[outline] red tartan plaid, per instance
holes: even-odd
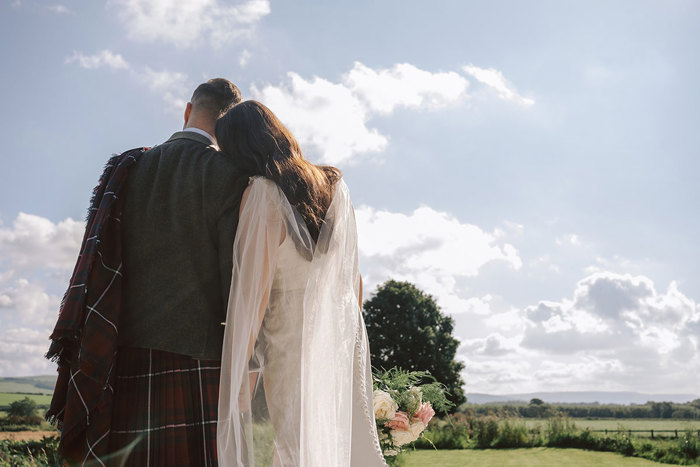
[[[122,264],[121,257],[121,231],[120,226],[123,202],[119,196],[125,184],[129,168],[147,148],[137,148],[110,158],[97,186],[94,190],[88,213],[86,229],[77,263],[62,303],[58,319],[51,337],[52,343],[46,357],[58,361],[58,377],[50,408],[46,414],[47,419],[57,421],[61,432],[59,451],[71,462],[99,461],[100,456],[107,452],[107,439],[110,427],[111,408],[114,377],[112,369],[117,349],[117,330],[121,305]]]
[[[111,430],[109,438],[109,452],[119,452],[109,464],[147,466],[211,466],[217,464],[216,433],[220,361],[196,360],[188,356],[150,349],[120,348],[117,356],[116,377]]]

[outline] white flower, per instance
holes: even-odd
[[[401,446],[405,444],[409,443],[415,440],[411,431],[407,430],[391,430],[390,435],[391,433],[393,444],[396,446]]]
[[[398,451],[394,449],[387,449],[384,451],[384,455],[387,456],[394,456],[398,455]]]
[[[425,429],[427,427],[426,426],[420,419],[416,420],[410,424],[410,431],[413,437],[412,441],[415,441]]]
[[[373,392],[373,407],[376,420],[377,419],[385,419],[392,420],[398,409],[398,405],[387,392],[378,389]]]

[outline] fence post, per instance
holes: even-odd
[[[651,433],[651,438],[654,439],[654,431],[652,428]]]
[[[678,438],[678,430],[676,430],[678,429],[674,430],[675,434],[675,438]]]
[[[606,430],[605,428],[605,434],[607,437],[608,432],[607,428]]]

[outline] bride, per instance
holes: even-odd
[[[348,189],[337,168],[313,165],[304,158],[294,137],[267,107],[255,101],[246,101],[234,107],[216,123],[216,138],[221,149],[251,179],[243,195],[234,247],[233,268],[223,347],[217,430],[218,460],[221,466],[356,466],[369,467],[386,465],[379,445],[373,411],[369,345],[361,312],[362,284],[359,272],[356,225]]]

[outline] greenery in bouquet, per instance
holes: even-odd
[[[386,370],[375,370],[373,377],[373,406],[381,448],[388,463],[393,464],[399,454],[411,443],[419,438],[436,412],[445,413],[454,405],[445,397],[448,393],[444,385],[437,381],[426,371],[408,371],[397,368]]]

